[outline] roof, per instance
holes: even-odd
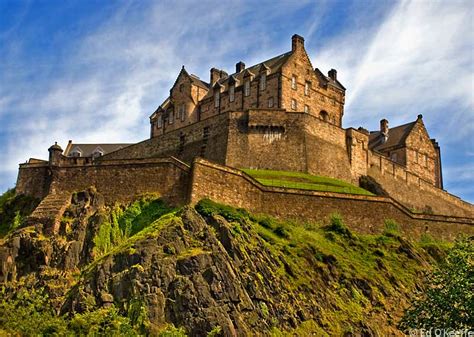
[[[73,151],[77,149],[81,151],[81,157],[90,157],[97,148],[102,151],[104,155],[118,150],[133,144],[128,143],[104,144],[75,144],[70,142],[66,148],[64,152],[64,156],[70,156]]]
[[[244,81],[244,77],[249,74],[255,76],[259,75],[262,67],[267,71],[266,75],[270,75],[278,72],[288,59],[291,56],[292,52],[290,51],[277,56],[244,69],[242,71],[231,74],[223,78],[219,79],[217,83],[223,86],[223,91],[227,91],[229,84],[229,79],[233,77],[233,82],[235,79],[236,86],[242,85]],[[212,92],[208,92],[208,94],[202,99],[212,96]]]
[[[382,152],[387,149],[405,146],[405,141],[408,136],[416,123],[416,121],[394,127],[389,129],[388,135],[388,139],[383,143],[383,137],[380,131],[371,131],[369,137],[369,148],[376,151]]]

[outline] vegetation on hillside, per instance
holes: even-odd
[[[35,209],[39,202],[40,201],[29,196],[21,195],[16,195],[14,189],[8,190],[0,196],[0,238],[4,237],[9,232],[19,227],[25,218]]]
[[[372,193],[362,188],[338,179],[320,176],[311,175],[306,173],[285,171],[262,170],[250,169],[243,169],[243,171],[265,186],[282,187],[317,191],[343,193],[347,194],[372,195]]]
[[[427,236],[416,242],[404,239],[395,220],[386,220],[384,231],[378,235],[363,235],[351,231],[340,215],[334,214],[327,223],[300,223],[285,221],[220,204],[207,199],[202,200],[193,208],[171,208],[155,196],[146,196],[126,206],[117,206],[101,211],[102,220],[91,240],[95,259],[71,276],[73,281],[66,298],[50,278],[39,277],[39,284],[29,285],[18,283],[3,288],[0,294],[0,334],[41,335],[116,335],[133,336],[151,334],[161,336],[186,336],[190,328],[188,321],[168,320],[168,325],[154,326],[149,320],[149,311],[141,291],[132,292],[124,298],[115,297],[106,307],[100,303],[106,289],[96,289],[100,292],[91,296],[90,283],[97,287],[107,279],[123,294],[130,281],[146,290],[148,279],[161,275],[153,269],[171,266],[166,272],[174,287],[184,283],[188,292],[194,288],[189,276],[195,266],[202,274],[204,287],[216,277],[207,275],[212,268],[222,268],[221,264],[213,264],[211,269],[201,269],[201,264],[219,260],[227,251],[226,260],[239,275],[237,280],[247,280],[247,292],[256,294],[251,300],[255,308],[238,314],[250,326],[256,326],[272,336],[345,335],[356,333],[375,333],[381,335],[400,332],[396,328],[415,290],[423,288],[420,275],[443,260],[450,245]],[[452,299],[458,295],[463,304],[455,305],[456,315],[466,317],[458,312],[472,308],[472,296],[462,292],[465,287],[472,287],[472,241],[469,246],[459,243],[451,250],[445,263],[432,279],[433,290],[445,285]],[[401,327],[411,327],[418,323],[412,320],[440,297],[434,295],[426,302],[417,302],[407,314]],[[59,316],[58,293],[62,302],[79,301],[81,310],[69,309]],[[211,326],[205,332],[210,336],[220,336],[223,331],[221,326]],[[161,288],[169,306],[175,305],[167,290]],[[224,250],[216,250],[212,243],[218,241]],[[197,288],[199,296],[206,296],[205,288]],[[55,277],[60,277],[64,271],[57,270]],[[206,303],[212,303],[216,299],[205,298]],[[453,277],[456,283],[447,281],[447,277]],[[183,274],[178,273],[178,268],[184,268]],[[467,280],[456,278],[468,276]],[[213,310],[212,305],[204,310]]]

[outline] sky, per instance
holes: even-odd
[[[48,158],[47,148],[56,141],[64,148],[70,138],[77,143],[139,142],[149,137],[149,116],[166,97],[182,66],[207,81],[211,66],[233,73],[236,62],[241,60],[249,66],[290,50],[292,35],[296,33],[305,38],[305,46],[314,66],[326,72],[332,68],[337,69],[339,79],[347,89],[343,126],[378,130],[380,118],[388,118],[391,127],[413,121],[421,113],[431,138],[436,138],[441,147],[445,190],[474,203],[474,6],[470,0],[414,0],[392,1],[376,0],[209,1],[41,0],[0,0],[0,193],[14,186],[19,164],[31,158]]]

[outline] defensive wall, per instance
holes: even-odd
[[[470,217],[463,217],[414,213],[391,197],[353,195],[325,192],[299,190],[264,186],[239,170],[223,166],[200,159],[196,159],[193,164],[189,201],[192,205],[204,198],[209,198],[218,202],[248,209],[252,212],[269,214],[281,218],[287,218],[303,221],[327,222],[332,213],[338,213],[342,215],[346,223],[353,229],[362,233],[382,233],[385,219],[393,219],[399,223],[402,231],[411,237],[418,238],[425,233],[440,238],[452,240],[460,233],[474,235],[474,219],[472,211]]]
[[[190,167],[174,158],[160,158],[125,160],[109,160],[94,164],[90,163],[83,163],[75,164],[72,158],[67,158],[60,166],[50,165],[46,162],[33,164],[21,164],[16,187],[16,193],[30,195],[42,199],[50,194],[81,191],[93,186],[104,196],[106,203],[111,204],[115,202],[127,202],[142,194],[149,193],[157,193],[173,204],[184,204],[187,200]]]

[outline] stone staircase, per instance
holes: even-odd
[[[43,224],[43,232],[46,234],[57,234],[59,230],[62,215],[71,202],[71,193],[63,192],[57,193],[48,194],[40,203],[29,217],[28,216],[27,222],[33,225]]]

